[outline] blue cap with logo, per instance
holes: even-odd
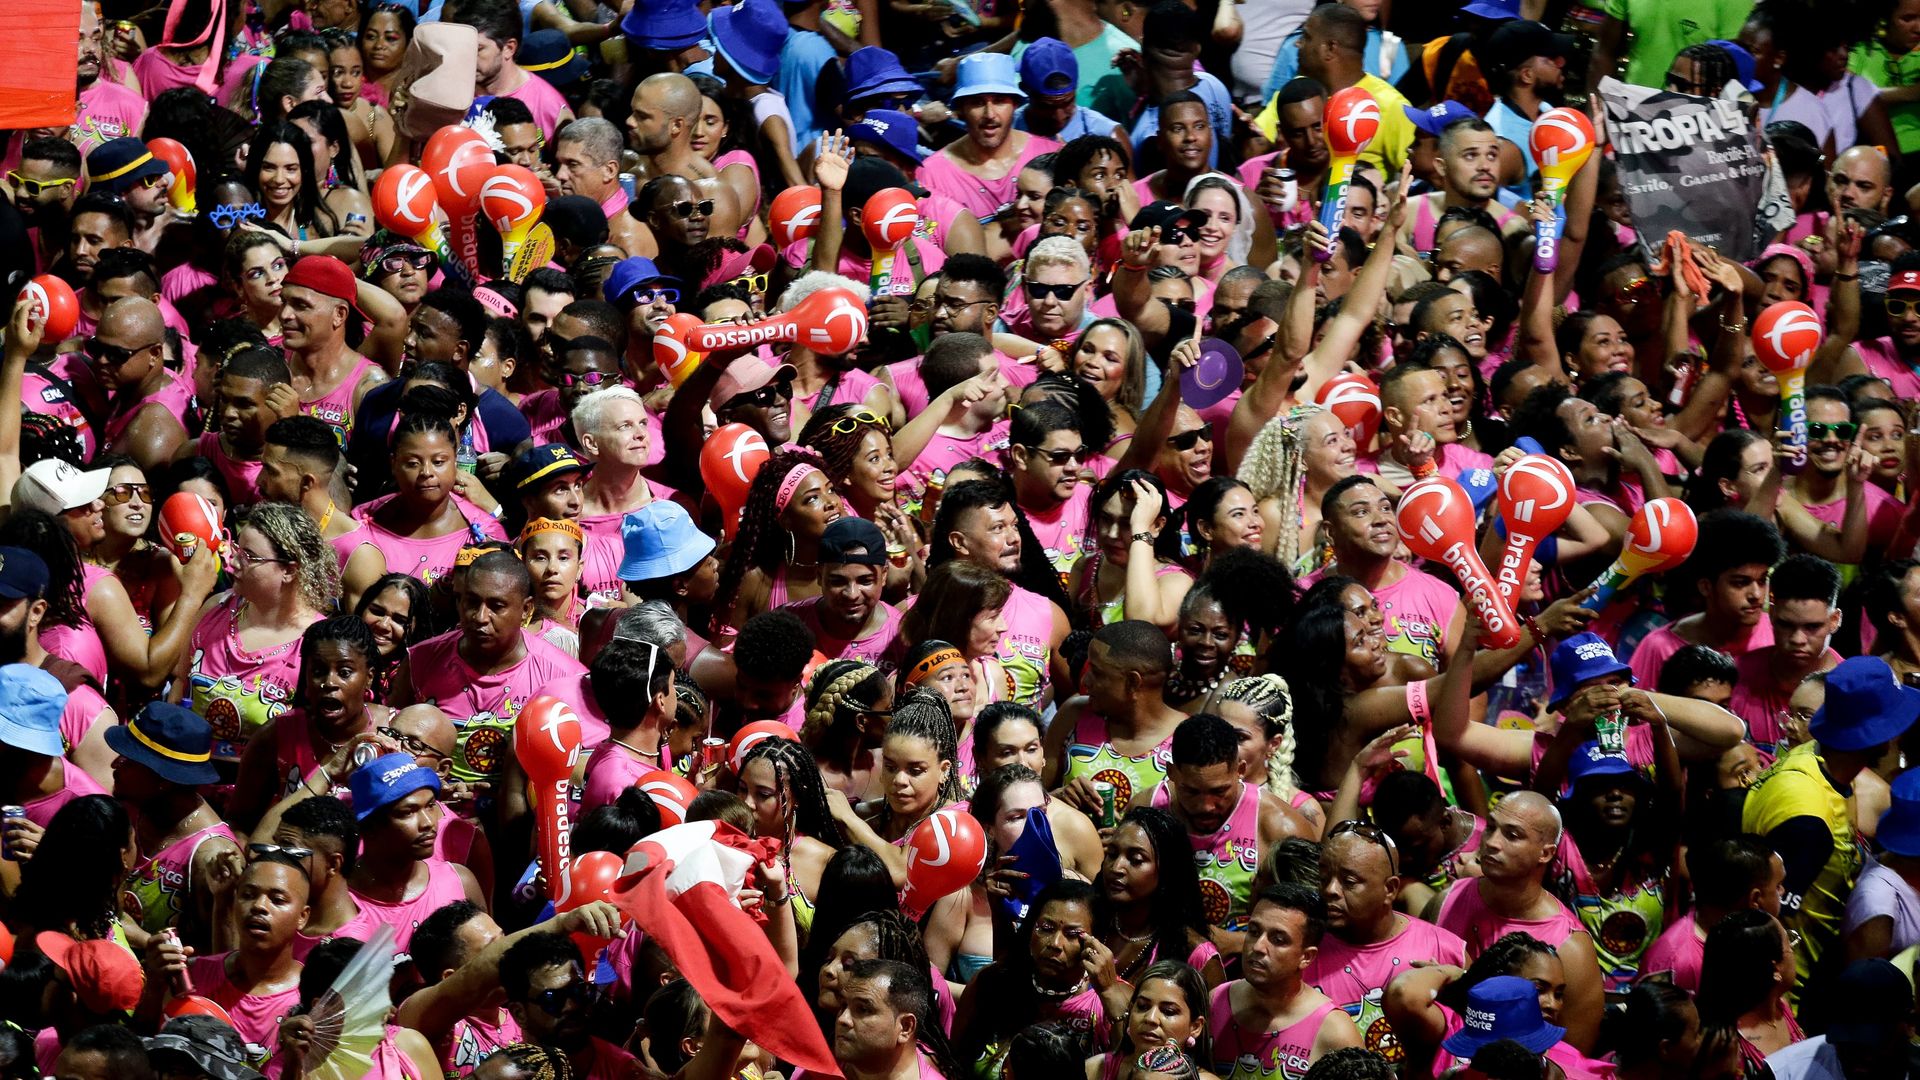
[[[916,163],[923,162],[932,153],[918,146],[918,124],[914,117],[906,113],[894,110],[869,109],[861,120],[847,128],[847,136],[853,140],[886,147]]]
[[[1737,79],[1749,93],[1758,93],[1764,86],[1756,77],[1757,62],[1755,57],[1744,47],[1735,42],[1716,38],[1705,43],[1719,47],[1730,55],[1734,62]]]
[[[421,789],[441,790],[440,778],[435,771],[418,764],[413,755],[396,752],[377,757],[354,771],[349,782],[354,812],[357,820],[362,820]]]
[[[1403,112],[1411,123],[1422,132],[1436,136],[1440,135],[1447,127],[1462,120],[1479,119],[1479,115],[1459,101],[1447,100],[1428,108],[1417,108],[1410,105],[1402,106]]]
[[[1623,672],[1628,674],[1630,684],[1634,681],[1629,665],[1619,660],[1608,643],[1594,632],[1584,632],[1565,639],[1551,654],[1550,665],[1554,697],[1548,703],[1549,708],[1559,710],[1580,685],[1590,680]]]

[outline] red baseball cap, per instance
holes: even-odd
[[[1920,292],[1920,271],[1908,270],[1890,275],[1885,291],[1888,296],[1898,292]]]
[[[66,974],[80,1003],[91,1012],[105,1014],[130,1012],[138,1003],[144,987],[144,973],[138,960],[125,948],[110,940],[77,941],[65,934],[49,931],[36,935],[35,944],[43,954]]]
[[[282,285],[303,287],[344,302],[358,312],[356,300],[357,279],[353,271],[346,263],[332,256],[310,255],[298,258],[284,279]]]

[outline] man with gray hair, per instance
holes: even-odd
[[[1091,262],[1080,242],[1065,236],[1054,236],[1037,241],[1025,260],[1025,277],[1022,286],[1026,301],[1026,314],[1009,313],[1003,317],[1002,326],[1008,331],[1044,344],[1072,336],[1095,320],[1088,307],[1091,300]]]
[[[1604,1004],[1604,988],[1593,943],[1580,919],[1541,885],[1547,869],[1557,856],[1562,834],[1561,816],[1551,801],[1536,792],[1522,791],[1506,796],[1491,811],[1479,851],[1482,877],[1457,880],[1443,897],[1436,924],[1465,940],[1470,961],[1509,932],[1523,932],[1557,949],[1566,978],[1565,1005],[1561,1014],[1568,1026],[1566,1041],[1588,1054],[1594,1049]]]
[[[573,121],[561,131],[556,141],[554,174],[563,194],[584,196],[598,202],[608,221],[609,242],[631,255],[644,253],[645,231],[640,221],[628,213],[629,197],[620,181],[620,164],[623,142],[619,128],[603,118],[589,117]]]
[[[659,499],[669,498],[672,492],[641,474],[648,463],[652,441],[646,411],[639,394],[628,386],[614,386],[585,395],[572,409],[571,420],[583,457],[594,465],[582,489],[582,506],[579,524],[583,535],[581,580],[593,598],[614,602],[622,598],[619,570],[624,554],[621,523],[626,514]]]

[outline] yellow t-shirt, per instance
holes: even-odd
[[[1372,74],[1365,74],[1357,85],[1373,96],[1379,108],[1380,120],[1375,138],[1359,156],[1360,161],[1378,168],[1385,175],[1396,175],[1406,160],[1417,131],[1403,109],[1410,102],[1389,84]],[[1271,141],[1278,141],[1277,93],[1254,119],[1255,126]]]
[[[1783,908],[1783,923],[1801,934],[1801,944],[1795,955],[1797,984],[1802,986],[1826,949],[1837,945],[1847,900],[1864,862],[1864,848],[1852,824],[1847,800],[1827,774],[1815,743],[1795,745],[1761,776],[1746,798],[1742,818],[1742,830],[1763,837],[1794,818],[1811,816],[1826,822],[1834,844],[1825,864],[1794,912]]]

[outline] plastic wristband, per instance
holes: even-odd
[[[1421,465],[1410,467],[1411,474],[1417,479],[1424,479],[1434,475],[1437,471],[1437,466],[1433,460],[1429,459]]]

